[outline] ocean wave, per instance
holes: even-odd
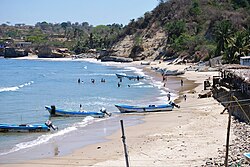
[[[131,84],[131,85],[135,86],[144,85],[144,83],[142,82],[137,82],[139,83]]]
[[[6,155],[21,150],[29,148],[42,144],[46,143],[52,139],[57,137],[62,136],[66,134],[76,130],[79,128],[81,128],[93,123],[94,122],[96,122],[93,117],[89,116],[87,117],[86,117],[80,122],[78,122],[69,127],[67,127],[54,133],[47,134],[39,136],[37,139],[30,141],[17,144],[10,150],[6,152],[0,153],[0,157],[2,155]]]
[[[155,86],[151,85],[144,85],[142,86],[136,86],[134,87],[141,88],[153,88]]]
[[[145,72],[144,74],[143,69],[140,69],[136,67],[126,67],[124,68],[132,71],[134,71],[134,73],[142,76],[145,76]]]
[[[115,74],[111,74],[107,73],[106,74],[100,73],[85,73],[87,74],[82,74],[80,75],[87,76],[115,76]]]
[[[16,91],[21,88],[26,87],[24,86],[28,86],[34,83],[35,82],[31,81],[17,86],[7,87],[0,87],[0,92],[1,92]]]

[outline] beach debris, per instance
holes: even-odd
[[[207,98],[212,96],[212,91],[210,90],[205,90],[207,91],[202,91],[202,93],[198,94],[198,98]]]
[[[232,122],[233,132],[235,136],[235,137],[232,141],[229,146],[229,152],[228,165],[230,166],[234,166],[249,167],[250,165],[250,161],[249,163],[245,157],[244,158],[244,153],[249,152],[250,150],[250,137],[249,139],[250,133],[250,125],[239,121],[235,119]],[[225,156],[225,148],[219,148],[218,151],[218,156],[216,157],[206,159],[205,162],[206,165],[202,165],[205,167],[208,163],[210,167],[224,166]]]

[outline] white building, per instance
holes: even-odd
[[[246,56],[244,57],[240,57],[240,65],[250,66],[250,56]]]

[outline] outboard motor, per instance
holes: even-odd
[[[58,130],[58,127],[52,124],[53,123],[49,120],[48,119],[45,123],[46,126],[53,129],[54,130]]]
[[[52,104],[50,114],[53,115],[55,115],[55,111],[56,107],[53,105]]]
[[[102,107],[100,111],[101,112],[108,115],[109,116],[111,116],[111,113],[107,113],[106,108]]]

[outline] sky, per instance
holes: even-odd
[[[160,3],[156,0],[1,0],[0,19],[0,24],[7,23],[13,25],[23,23],[27,25],[34,25],[38,22],[59,23],[70,21],[71,23],[78,22],[78,23],[87,22],[91,25],[104,25],[116,23],[126,25],[130,22],[131,19],[136,19],[144,15],[145,12],[151,11]]]

